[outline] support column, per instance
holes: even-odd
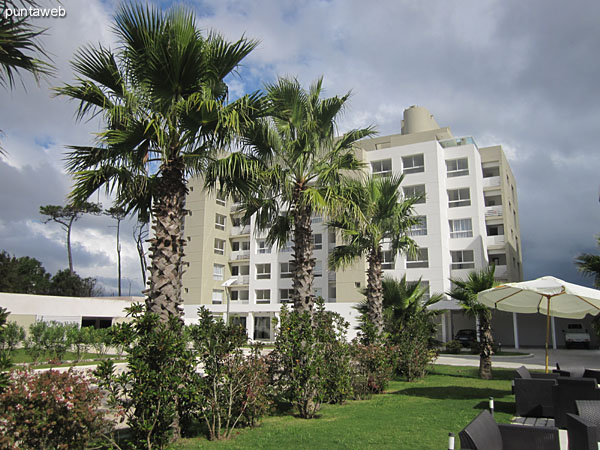
[[[551,318],[551,325],[552,341],[552,345],[554,350],[558,349],[557,348],[556,337],[555,323],[555,319],[553,315]]]
[[[251,311],[247,313],[246,323],[247,333],[250,340],[253,341],[254,339],[254,315]]]
[[[512,315],[513,323],[514,341],[514,345],[515,349],[519,349],[520,348],[519,343],[518,326],[517,319],[517,313],[513,311]]]
[[[447,326],[446,322],[447,316],[448,313],[446,312],[441,315],[442,335],[442,342],[447,342]]]

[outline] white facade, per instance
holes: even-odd
[[[412,107],[406,110],[401,134],[380,137],[361,141],[359,154],[373,173],[381,176],[404,173],[403,189],[405,195],[424,194],[423,202],[415,205],[415,213],[424,220],[411,234],[421,250],[417,259],[408,260],[405,256],[386,254],[384,274],[399,279],[405,274],[408,281],[421,280],[429,285],[430,294],[445,293],[451,289],[450,278],[464,278],[471,270],[485,267],[493,256],[500,278],[520,281],[521,265],[517,207],[514,178],[500,147],[480,150],[472,138],[454,138],[448,128],[440,128],[425,108]],[[193,214],[186,221],[187,253],[190,257],[190,265],[184,277],[184,300],[186,308],[201,304],[207,305],[215,313],[225,313],[229,301],[231,314],[244,319],[250,338],[269,339],[255,330],[271,322],[282,304],[289,301],[292,282],[289,264],[292,259],[291,243],[278,250],[264,246],[264,236],[256,233],[253,221],[246,225],[241,223],[234,203],[225,199],[216,199],[202,190],[201,180],[191,180],[188,204]],[[366,286],[365,261],[360,261],[353,267],[342,272],[329,271],[327,265],[328,255],[335,246],[335,233],[328,230],[322,217],[313,217],[315,271],[314,294],[322,297],[328,306],[340,305],[347,321],[355,321],[352,305],[364,298],[359,291]],[[440,338],[447,341],[453,334],[451,314],[446,314],[441,323]],[[446,300],[437,305],[441,309],[461,309],[454,301]],[[504,203],[510,204],[510,224],[506,220]],[[513,271],[506,268],[509,260],[513,261]],[[504,232],[509,229],[512,237],[505,239]],[[512,201],[506,199],[512,191]]]

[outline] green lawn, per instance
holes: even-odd
[[[11,361],[13,364],[32,363],[33,361],[31,357],[27,354],[26,350],[21,348],[22,349],[16,349],[11,355]],[[90,360],[98,360],[102,358],[114,358],[116,355],[105,355],[102,357],[95,353],[85,353],[82,357],[82,361],[88,360],[88,365]],[[63,361],[66,365],[66,361],[74,361],[76,358],[76,354],[72,352],[66,352],[63,358]],[[38,364],[46,362],[52,358],[50,354],[44,356],[38,360]]]
[[[351,401],[343,405],[325,405],[318,419],[305,420],[289,415],[265,417],[260,427],[253,429],[242,429],[232,440],[221,442],[210,442],[203,438],[186,439],[173,446],[171,450],[185,450],[203,448],[309,449],[322,448],[358,449],[371,448],[419,449],[447,449],[449,431],[457,435],[456,447],[459,448],[458,433],[480,410],[488,407],[489,396],[495,398],[496,418],[499,422],[509,422],[514,413],[514,396],[510,394],[510,382],[515,371],[511,369],[494,369],[494,381],[479,380],[476,367],[435,366],[425,380],[412,383],[397,381],[391,383],[386,393],[364,401]]]

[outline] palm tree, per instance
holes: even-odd
[[[374,133],[372,128],[351,130],[336,139],[336,122],[349,97],[349,93],[341,97],[322,98],[322,78],[317,80],[306,92],[296,79],[280,78],[277,82],[266,86],[267,99],[271,117],[257,122],[253,128],[247,130],[244,151],[234,153],[216,162],[210,170],[206,181],[208,186],[214,186],[218,183],[229,193],[240,195],[246,220],[254,215],[257,228],[262,231],[268,228],[267,242],[282,247],[293,240],[293,290],[292,299],[296,311],[312,311],[314,301],[313,284],[315,260],[312,251],[312,234],[311,217],[314,213],[327,214],[338,204],[344,200],[339,194],[339,190],[352,171],[362,167],[362,163],[354,156],[353,148],[356,141]]]
[[[374,339],[381,337],[384,328],[383,307],[383,244],[388,241],[393,260],[398,252],[416,253],[416,243],[408,235],[409,229],[420,222],[413,214],[413,205],[420,199],[416,197],[403,198],[399,189],[404,177],[401,175],[388,177],[368,177],[364,180],[353,180],[346,191],[362,215],[358,218],[345,214],[338,214],[334,220],[330,221],[329,225],[341,231],[344,244],[336,247],[330,256],[329,264],[332,269],[342,268],[351,264],[358,258],[366,256],[368,265],[366,298],[367,306],[367,317],[373,329]]]
[[[492,265],[480,270],[471,271],[465,280],[451,278],[450,280],[454,287],[448,293],[448,295],[459,302],[467,315],[478,319],[480,342],[480,357],[479,376],[483,379],[492,379],[492,364],[491,357],[492,353],[493,337],[491,331],[491,310],[477,301],[477,293],[493,287],[495,283],[494,278],[495,266]]]
[[[165,323],[172,316],[180,316],[184,247],[183,230],[187,176],[201,173],[214,150],[225,146],[258,109],[251,107],[259,105],[257,95],[246,96],[228,104],[228,87],[224,80],[255,47],[258,43],[243,38],[231,44],[214,32],[204,37],[196,27],[194,14],[179,7],[164,12],[152,7],[125,4],[116,12],[114,29],[119,43],[116,52],[101,46],[88,46],[77,51],[72,64],[78,76],[76,84],[59,87],[56,93],[79,101],[78,119],[102,114],[106,127],[98,138],[98,145],[93,147],[73,146],[67,157],[67,168],[76,181],[70,198],[79,203],[101,188],[117,197],[115,205],[142,215],[151,207],[154,234],[150,242],[151,261],[146,302],[148,310],[158,314]]]
[[[51,74],[53,69],[50,64],[39,59],[35,55],[36,53],[47,58],[47,54],[37,38],[47,30],[37,28],[31,25],[27,16],[8,14],[21,9],[38,8],[38,2],[34,0],[5,0],[2,5],[2,11],[0,11],[0,84],[13,89],[15,82],[15,74],[21,70],[30,72],[38,82],[41,76]]]
[[[590,276],[594,276],[594,284],[596,288],[600,288],[600,255],[596,255],[584,253],[576,256],[575,263],[579,270],[583,275]],[[597,242],[600,247],[600,236],[597,236]]]

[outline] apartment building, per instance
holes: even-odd
[[[413,106],[405,110],[400,134],[378,137],[361,141],[359,154],[375,176],[405,173],[402,189],[405,195],[423,194],[423,198],[414,208],[421,222],[409,232],[420,247],[416,257],[393,255],[389,248],[384,248],[384,270],[386,276],[401,278],[405,273],[409,281],[420,281],[429,287],[429,293],[444,293],[450,289],[450,278],[464,277],[470,271],[494,262],[498,279],[516,281],[523,279],[516,183],[501,146],[479,148],[471,137],[455,138],[448,127],[441,128],[430,113],[423,107]],[[253,221],[244,224],[234,201],[203,191],[201,180],[190,180],[187,206],[191,215],[186,219],[185,232],[188,243],[186,253],[189,266],[184,276],[184,301],[186,310],[201,304],[207,305],[216,314],[226,314],[229,307],[231,319],[245,325],[251,338],[269,340],[273,335],[273,319],[282,304],[290,301],[291,281],[291,242],[279,249],[267,247],[263,234],[255,230]],[[336,244],[336,234],[325,226],[323,217],[315,216],[313,220],[315,271],[315,295],[322,296],[328,307],[341,313],[352,323],[356,322],[356,313],[351,306],[364,298],[359,291],[366,286],[365,261],[359,261],[352,268],[336,272],[327,269],[327,257]],[[445,300],[439,307],[450,310],[441,319],[440,338],[447,341],[453,335],[454,319],[451,311],[460,309],[452,300]]]

